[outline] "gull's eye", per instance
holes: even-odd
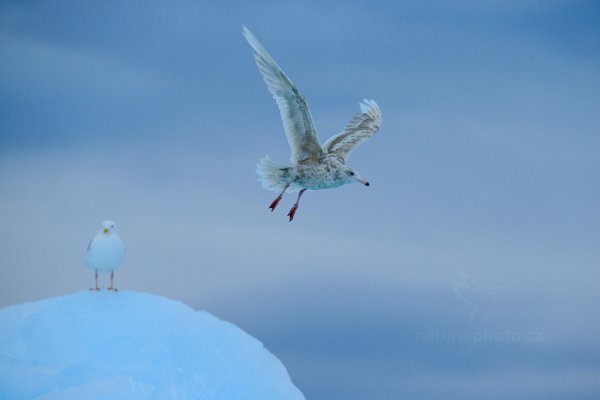
[[[354,176],[356,174],[352,171],[350,171],[349,174],[350,176]]]

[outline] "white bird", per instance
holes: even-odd
[[[125,247],[123,242],[116,230],[114,221],[103,221],[102,228],[98,234],[89,242],[85,258],[85,263],[87,267],[95,271],[95,287],[89,290],[100,290],[98,286],[98,273],[111,271],[109,290],[118,291],[114,286],[114,270],[122,266],[125,254]]]
[[[312,119],[307,102],[284,72],[251,32],[244,25],[243,34],[254,51],[254,56],[257,66],[278,106],[291,150],[292,166],[284,167],[277,164],[267,156],[261,159],[257,166],[257,173],[265,189],[281,192],[269,207],[271,211],[275,209],[285,192],[299,192],[296,202],[288,213],[291,222],[298,208],[300,198],[305,191],[335,188],[355,181],[369,187],[369,182],[361,177],[357,172],[345,164],[351,152],[360,144],[377,132],[381,123],[381,115],[380,108],[374,100],[364,99],[360,106],[361,112],[356,114],[342,132],[330,138],[324,145],[320,144]]]

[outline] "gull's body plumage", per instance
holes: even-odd
[[[351,152],[360,144],[377,132],[381,123],[381,112],[375,100],[365,100],[360,104],[361,112],[356,114],[342,132],[330,138],[324,145],[320,143],[307,102],[284,72],[251,32],[244,26],[243,34],[254,51],[254,58],[268,88],[279,108],[291,152],[292,166],[286,167],[278,165],[267,156],[261,159],[257,167],[257,172],[265,189],[282,192],[269,207],[274,210],[285,191],[299,192],[298,199],[288,215],[291,222],[298,207],[300,197],[305,190],[318,190],[338,187],[348,183],[358,182],[367,186],[370,184],[345,163]]]
[[[123,242],[116,230],[114,221],[103,221],[101,231],[90,241],[87,249],[85,259],[85,263],[87,267],[95,271],[95,278],[96,286],[91,290],[99,290],[98,283],[98,272],[111,272],[111,284],[109,290],[116,290],[113,285],[114,277],[114,270],[122,266],[125,255],[125,247]]]

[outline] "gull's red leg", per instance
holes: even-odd
[[[282,198],[283,195],[285,191],[286,191],[290,184],[286,184],[281,192],[275,200],[271,203],[269,207],[273,212],[275,208],[276,208]]]
[[[300,199],[302,195],[306,190],[307,189],[302,189],[299,193],[296,202],[290,210],[288,214],[290,223],[292,221],[298,208]]]
[[[98,271],[96,268],[95,273],[95,288],[90,288],[91,291],[98,291],[100,290],[98,286]]]

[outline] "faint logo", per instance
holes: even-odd
[[[451,281],[452,288],[456,296],[468,306],[470,310],[468,325],[469,333],[482,328],[492,312],[492,307],[495,301],[496,295],[498,291],[502,287],[483,287],[477,284],[473,278],[465,272],[461,272],[461,281]]]
[[[509,343],[538,342],[542,340],[542,334],[540,330],[532,329],[516,329],[512,328],[498,329],[490,329],[486,324],[492,313],[492,309],[495,303],[497,294],[504,287],[498,286],[481,286],[467,273],[461,271],[460,280],[451,281],[452,289],[458,299],[468,307],[468,329],[450,330],[443,329],[439,330],[421,331],[416,332],[416,340],[421,342],[434,343],[470,343],[474,344],[489,343]]]

